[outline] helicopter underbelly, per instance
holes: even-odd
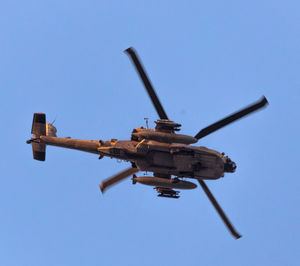
[[[194,150],[177,152],[157,151],[151,150],[147,155],[145,159],[139,160],[135,164],[143,171],[149,171],[157,173],[172,175],[183,177],[193,177],[201,179],[216,179],[224,176],[224,164],[221,158],[215,154],[210,152]]]
[[[168,167],[168,168],[172,168],[176,167],[174,163],[173,156],[169,153],[165,152],[161,152],[159,151],[157,152],[151,152],[149,157],[148,155],[148,157],[150,160],[152,165]]]

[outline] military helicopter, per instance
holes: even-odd
[[[242,237],[235,229],[203,180],[214,180],[224,176],[224,173],[233,173],[236,169],[236,164],[227,156],[214,150],[201,146],[193,146],[191,145],[206,136],[241,118],[265,106],[269,103],[265,97],[243,109],[224,118],[199,131],[195,136],[191,136],[175,133],[180,130],[181,125],[170,120],[158,98],[152,85],[133,47],[130,47],[124,51],[131,59],[147,91],[160,119],[156,121],[155,129],[140,127],[133,129],[130,140],[123,140],[111,139],[110,141],[100,140],[81,140],[69,138],[56,137],[56,128],[50,123],[46,123],[46,115],[43,113],[35,113],[33,117],[32,131],[33,137],[26,142],[32,144],[33,154],[33,159],[41,161],[45,161],[46,145],[56,146],[66,148],[74,149],[99,155],[99,159],[106,157],[114,158],[130,162],[132,166],[111,177],[104,180],[100,185],[102,193],[108,188],[125,179],[131,176],[133,184],[138,183],[151,186],[157,191],[159,197],[179,198],[179,191],[173,189],[193,189],[198,186],[194,183],[182,179],[187,178],[197,180],[232,235],[237,239]],[[135,174],[141,171],[148,172],[152,172],[154,176],[143,176],[137,177]]]

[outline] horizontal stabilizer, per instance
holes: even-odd
[[[45,161],[46,147],[47,146],[43,143],[38,143],[32,142],[33,157],[35,160],[44,161]]]
[[[32,128],[31,132],[34,136],[36,138],[42,135],[43,136],[47,135],[46,134],[46,115],[43,113],[34,113],[33,119]]]
[[[46,115],[43,113],[34,113],[32,127],[31,133],[33,134],[33,138],[36,139],[37,139],[41,136],[45,136],[46,134]],[[33,155],[34,160],[45,161],[46,146],[44,143],[34,142],[30,142],[32,145]]]

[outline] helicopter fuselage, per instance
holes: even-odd
[[[132,140],[119,140],[113,139],[109,141],[97,140],[80,140],[69,138],[61,138],[50,136],[41,136],[32,142],[42,143],[49,145],[80,150],[100,155],[99,158],[108,157],[131,162],[133,166],[137,168],[141,171],[146,171],[156,173],[161,176],[166,175],[173,175],[179,177],[185,177],[201,179],[217,179],[224,176],[224,172],[234,172],[236,167],[234,163],[225,155],[202,146],[194,146],[183,143],[171,143],[152,140],[162,136],[167,140],[167,136],[170,135],[170,139],[174,140],[178,137],[182,142],[192,141],[192,137],[173,133],[168,133],[156,132],[151,129],[143,129],[143,137],[149,136],[153,139],[136,138],[136,130],[133,131]]]
[[[98,150],[101,155],[133,162],[136,167],[142,171],[147,171],[167,175],[172,175],[180,177],[187,177],[201,179],[217,179],[224,176],[224,172],[234,172],[236,167],[234,162],[218,152],[202,146],[198,147],[180,143],[164,143],[152,140],[147,140],[145,139],[139,142],[133,141],[114,141],[109,143],[101,141],[105,145],[100,145]]]

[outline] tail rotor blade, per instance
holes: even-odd
[[[267,99],[263,96],[259,101],[254,103],[247,107],[222,119],[203,129],[195,136],[195,138],[200,139],[204,137],[233,122],[241,118],[266,106],[268,103]]]
[[[136,168],[128,168],[123,171],[115,175],[104,180],[99,186],[102,193],[108,188],[114,185],[133,174],[138,172],[140,170]]]
[[[240,238],[241,236],[236,230],[231,223],[218,203],[214,197],[203,180],[198,180],[199,183],[209,199],[213,205],[223,221],[230,232],[236,239]]]
[[[134,49],[134,48],[131,47],[127,49],[124,52],[128,54],[132,60],[138,73],[139,73],[141,79],[148,93],[157,112],[161,120],[162,119],[168,119],[167,115],[162,106],[148,77],[136,53]]]

